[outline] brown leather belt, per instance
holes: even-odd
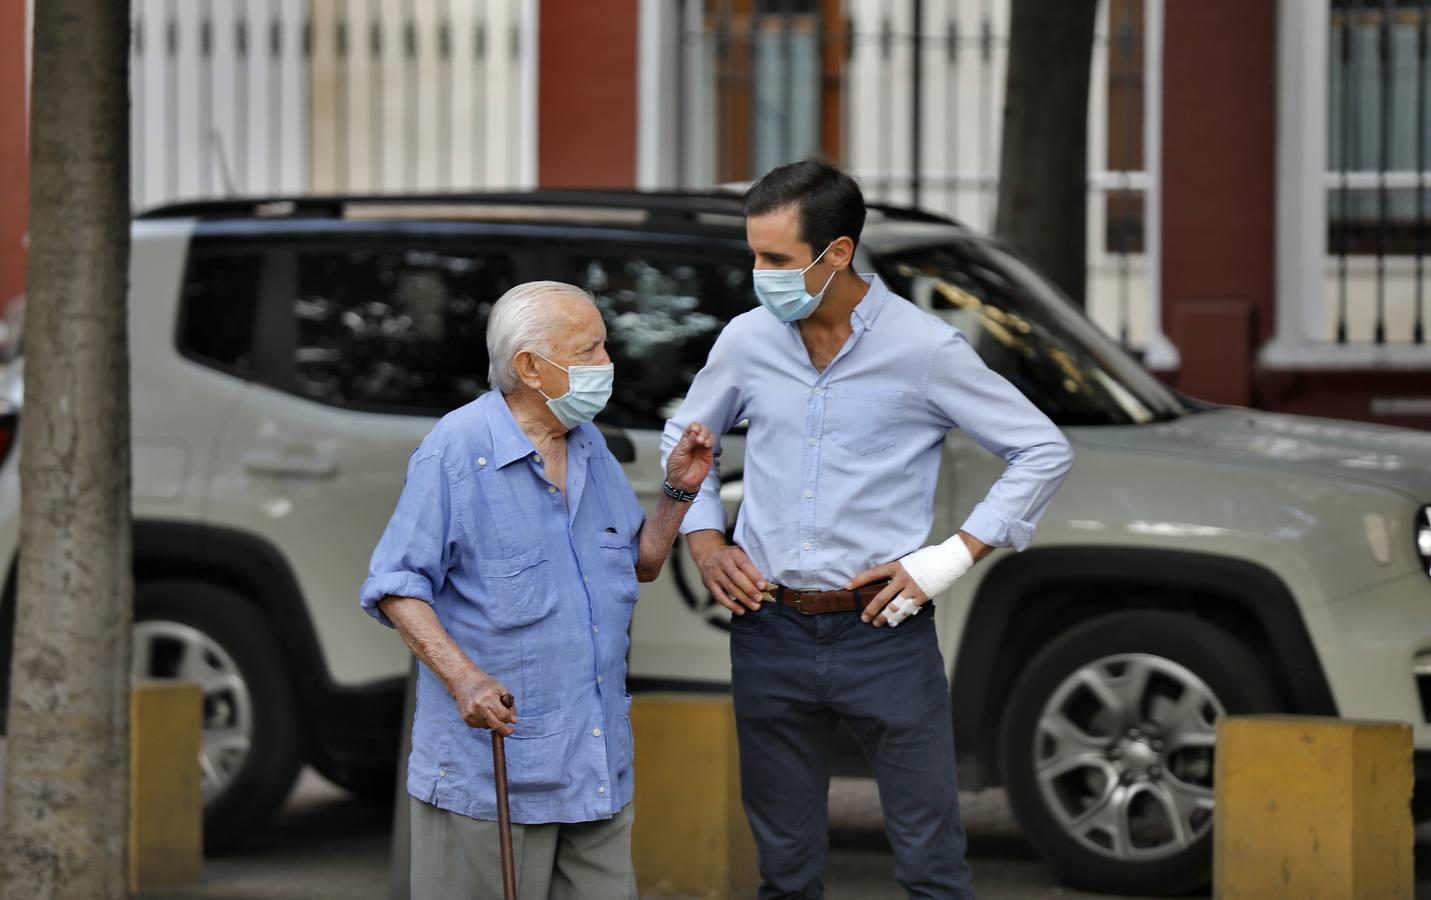
[[[771,584],[763,594],[765,599],[793,609],[805,615],[812,615],[863,610],[888,583],[888,579],[851,590],[799,590]]]

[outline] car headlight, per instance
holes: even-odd
[[[1424,570],[1431,576],[1431,506],[1426,506],[1421,509],[1417,519],[1416,536],[1417,548]]]

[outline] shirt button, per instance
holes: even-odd
[[[599,626],[593,624],[592,629],[593,633],[599,633]]]
[[[549,485],[548,490],[549,493],[553,493],[554,494],[557,490],[555,486],[551,485]]]
[[[806,490],[804,493],[804,497],[808,499],[813,497],[815,493],[811,490]]]
[[[602,733],[600,728],[595,728],[593,731],[593,737],[600,737]]]
[[[538,463],[538,464],[542,462],[540,455],[534,454],[532,458],[534,463]]]
[[[810,550],[813,548],[813,544],[810,542],[804,542],[801,547],[805,550]]]
[[[604,794],[605,792],[605,788],[606,787],[602,786],[598,788],[598,793],[600,794]]]
[[[485,466],[487,463],[487,459],[484,457],[479,457],[477,461],[480,466]]]
[[[596,680],[598,684],[602,684],[603,682],[603,676],[598,675],[596,679]]]
[[[810,438],[808,442],[810,446],[814,447],[818,445],[818,440],[814,438]]]
[[[439,777],[445,777],[445,769],[440,769],[438,773]]]
[[[823,392],[824,391],[820,388],[818,387],[814,389],[813,393],[818,396],[822,394]]]

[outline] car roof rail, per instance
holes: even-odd
[[[458,213],[460,218],[480,218],[482,209],[509,209],[530,206],[534,211],[556,207],[645,211],[647,220],[688,219],[705,215],[740,215],[739,197],[718,191],[668,192],[623,191],[604,189],[542,189],[531,191],[395,195],[284,196],[190,201],[167,204],[141,212],[136,219],[187,218],[212,219],[245,218],[348,218],[353,208],[361,209],[360,218],[381,218],[385,212],[395,217],[419,217],[442,218],[446,212]]]
[[[583,216],[573,211],[584,211],[592,222],[601,220],[600,210],[611,211],[611,221],[632,221],[630,213],[638,213],[643,223],[678,222],[738,226],[742,217],[740,193],[729,190],[651,191],[605,189],[547,189],[522,191],[395,195],[296,195],[185,201],[154,207],[135,216],[141,220],[170,218],[227,219],[465,218],[474,220],[523,218],[542,221],[541,209],[551,213],[550,218],[573,220]],[[888,220],[962,225],[953,218],[923,209],[874,201],[866,206]]]

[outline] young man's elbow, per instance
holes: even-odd
[[[1070,442],[1065,438],[1061,437],[1054,447],[1053,466],[1057,478],[1062,479],[1071,471],[1074,461],[1074,454]]]

